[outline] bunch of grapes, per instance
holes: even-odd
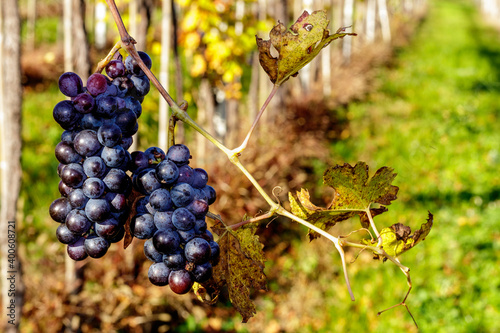
[[[132,182],[130,176],[126,173],[132,160],[131,154],[127,151],[132,143],[132,135],[138,131],[138,119],[142,112],[141,104],[150,87],[150,82],[133,58],[128,56],[123,63],[120,58],[109,62],[106,68],[106,75],[95,73],[88,78],[86,88],[78,75],[71,72],[63,73],[59,80],[59,91],[72,99],[59,102],[53,109],[53,118],[64,130],[55,149],[55,155],[59,162],[58,173],[60,178],[59,189],[61,197],[52,202],[49,210],[51,217],[60,224],[57,229],[56,234],[59,241],[67,246],[67,254],[74,260],[84,260],[87,256],[99,258],[105,255],[111,243],[118,242],[124,237],[125,231],[124,225],[128,218],[129,210],[127,200],[132,190]],[[151,59],[145,52],[138,52],[149,69],[151,66]]]
[[[147,258],[154,263],[149,268],[148,276],[152,284],[160,286],[169,285],[172,291],[179,294],[187,293],[191,288],[194,282],[206,282],[212,275],[212,265],[218,262],[220,250],[211,233],[207,229],[206,216],[209,206],[216,200],[216,193],[212,186],[207,185],[208,177],[207,172],[200,168],[193,168],[189,167],[190,151],[185,145],[179,144],[170,147],[166,155],[160,148],[152,147],[143,152],[133,152],[131,167],[133,174],[132,182],[135,189],[145,195],[136,202],[136,215],[133,219],[130,226],[134,237],[147,240],[144,244],[144,252]]]

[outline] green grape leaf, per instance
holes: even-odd
[[[427,221],[427,222],[421,225],[420,229],[411,234],[411,228],[400,223],[396,223],[390,227],[382,229],[379,236],[382,238],[382,247],[388,255],[396,257],[407,251],[425,239],[425,238],[429,233],[433,225],[433,216],[429,211]],[[369,245],[377,244],[377,240],[363,240],[362,243]],[[375,253],[374,256],[375,259],[380,259],[379,255]]]
[[[211,228],[216,234],[220,236],[218,243],[220,247],[220,261],[213,269],[213,273],[214,285],[219,292],[222,287],[227,286],[230,300],[233,305],[242,316],[242,320],[245,324],[256,312],[255,306],[250,298],[250,288],[262,290],[267,290],[267,281],[264,272],[264,266],[265,258],[259,238],[255,233],[257,229],[257,225],[251,224],[245,225],[234,231],[227,229],[220,221]]]
[[[344,32],[347,27],[340,28],[332,36],[327,28],[329,22],[325,10],[320,10],[309,14],[306,10],[302,14],[292,26],[288,30],[280,21],[270,32],[270,40],[264,40],[256,36],[256,39],[259,52],[259,58],[261,65],[275,85],[280,85],[292,76],[296,76],[299,70],[315,58],[323,48],[329,45],[333,40],[350,35],[356,37],[356,33],[348,33]],[[271,54],[271,45],[277,50],[278,54],[277,58]]]
[[[337,223],[350,218],[356,215],[360,216],[361,223],[364,228],[369,228],[369,220],[365,210],[373,203],[388,205],[397,198],[398,187],[391,184],[396,175],[391,168],[385,167],[378,169],[371,179],[369,179],[368,170],[368,166],[363,162],[359,162],[353,167],[348,164],[334,166],[327,169],[323,176],[324,184],[331,186],[335,191],[333,200],[328,207],[324,208],[316,206],[311,203],[308,191],[303,189],[296,193],[297,199],[289,192],[289,197],[292,213],[310,222],[321,229],[326,231],[332,227]],[[386,207],[382,206],[378,208],[370,208],[370,212],[373,217],[381,214],[387,211]],[[316,238],[320,235],[310,229],[309,234],[310,241]]]

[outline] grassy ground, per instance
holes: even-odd
[[[402,257],[402,262],[411,268],[414,288],[410,296],[408,303],[423,332],[494,332],[500,330],[500,281],[498,264],[500,255],[500,178],[498,174],[500,163],[500,42],[497,32],[482,25],[472,5],[465,1],[432,1],[430,14],[411,46],[400,53],[393,69],[379,73],[380,88],[364,102],[350,105],[347,111],[351,120],[351,137],[332,146],[333,155],[340,161],[354,163],[359,160],[367,161],[372,171],[384,165],[393,167],[398,174],[394,183],[400,187],[399,200],[389,207],[390,211],[378,219],[382,226],[402,222],[417,229],[429,210],[435,215],[435,225],[427,240]],[[397,301],[397,296],[403,294],[404,280],[388,263],[374,267],[371,263],[358,268],[352,279],[357,288],[358,303],[347,302],[346,292],[341,280],[332,284],[331,293],[338,295],[324,304],[327,315],[320,329],[311,328],[310,332],[357,331],[395,332],[410,328],[411,320],[402,307],[390,311],[377,318],[375,313]],[[355,262],[352,266],[363,265]]]

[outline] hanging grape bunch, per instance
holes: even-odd
[[[136,204],[136,214],[131,223],[131,230],[134,237],[147,240],[144,244],[144,252],[147,258],[154,263],[149,268],[148,276],[152,284],[160,286],[170,285],[171,290],[179,294],[187,293],[191,288],[194,282],[205,282],[212,277],[212,264],[216,264],[219,258],[220,249],[208,228],[205,220],[209,205],[216,200],[216,193],[212,186],[207,185],[208,175],[204,169],[189,167],[190,152],[187,146],[178,144],[170,147],[166,155],[160,148],[154,147],[149,148],[144,152],[132,152],[132,158],[131,169],[133,173],[133,185],[136,190],[144,195]]]
[[[132,143],[132,135],[138,131],[138,119],[142,112],[141,103],[150,88],[150,82],[131,57],[127,57],[123,63],[120,59],[110,61],[106,67],[106,75],[95,73],[88,78],[85,88],[81,79],[77,74],[70,72],[62,74],[59,80],[59,90],[71,99],[58,102],[53,109],[53,118],[64,130],[55,149],[55,156],[60,163],[58,167],[60,197],[53,202],[48,210],[53,220],[60,223],[56,232],[57,237],[60,242],[67,245],[67,254],[74,260],[82,260],[88,257],[99,258],[105,255],[110,245],[123,239],[125,232],[124,225],[128,218],[129,210],[127,199],[132,190],[132,182],[127,172],[132,159],[128,149]],[[151,66],[151,59],[145,52],[138,52],[149,69]]]

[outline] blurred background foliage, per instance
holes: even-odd
[[[394,183],[400,187],[399,197],[377,221],[381,228],[399,222],[418,228],[425,220],[428,210],[435,214],[435,226],[426,240],[400,259],[411,269],[414,288],[407,302],[423,332],[500,332],[499,224],[500,208],[500,130],[499,125],[500,51],[499,31],[477,8],[493,13],[484,1],[449,0],[420,1],[338,0],[258,0],[175,1],[169,18],[174,37],[165,47],[161,41],[162,2],[153,0],[117,1],[127,26],[141,48],[153,57],[153,73],[160,72],[161,54],[170,53],[168,91],[190,103],[189,113],[231,148],[240,143],[271,87],[256,58],[255,34],[264,38],[278,19],[288,26],[305,10],[326,9],[331,17],[330,30],[349,24],[359,37],[335,42],[293,80],[286,83],[267,111],[259,129],[241,159],[269,194],[277,186],[281,187],[280,199],[286,201],[286,191],[308,187],[319,206],[331,200],[332,190],[321,187],[322,171],[329,165],[366,161],[372,172],[384,165],[394,168],[398,175]],[[22,332],[331,332],[417,332],[409,316],[401,306],[377,317],[377,312],[400,301],[407,289],[404,277],[393,264],[374,262],[369,253],[348,251],[350,276],[356,301],[351,303],[343,280],[338,253],[323,239],[308,243],[305,229],[285,219],[277,219],[259,230],[268,260],[266,267],[270,291],[254,291],[258,314],[244,325],[224,293],[215,307],[202,304],[193,295],[179,296],[149,283],[141,241],[136,240],[126,251],[115,245],[101,260],[88,260],[68,269],[65,248],[55,238],[56,227],[47,212],[51,201],[58,197],[57,161],[52,152],[62,132],[52,119],[52,108],[64,96],[57,90],[57,78],[64,72],[63,21],[62,0],[21,0],[24,98],[23,103],[23,183],[18,212],[18,238],[26,288],[21,327]],[[221,153],[188,128],[180,129],[176,139],[189,145],[193,155],[192,165],[206,168],[219,197],[213,209],[229,224],[239,222],[245,214],[254,215],[266,210],[266,204]],[[109,14],[98,16],[102,1],[73,1],[83,7],[86,41],[73,46],[73,68],[93,68],[119,38]],[[158,145],[159,96],[153,88],[144,105],[136,149]],[[340,236],[358,228],[357,219],[336,226],[332,233]],[[98,44],[97,28],[102,20],[105,28],[104,44]],[[79,67],[77,60],[82,58],[82,48],[89,51],[87,66]]]

